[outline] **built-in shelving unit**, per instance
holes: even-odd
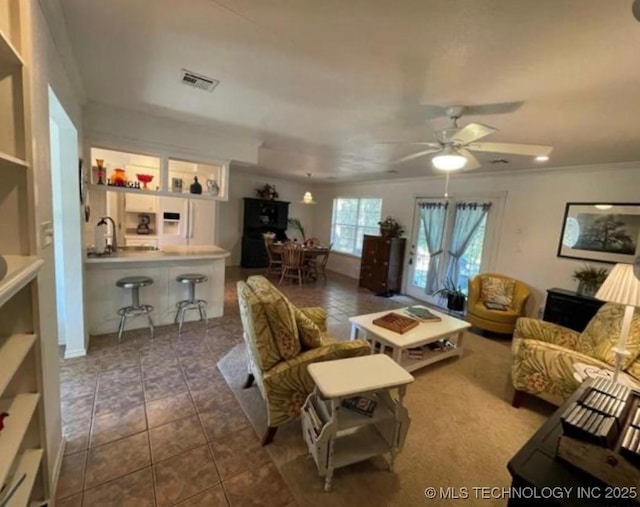
[[[46,470],[46,436],[43,397],[41,353],[38,316],[38,295],[39,273],[44,261],[36,256],[35,195],[33,169],[31,165],[30,84],[28,77],[31,3],[20,0],[1,0],[0,9],[0,137],[0,252],[7,264],[7,272],[0,280],[0,411],[8,414],[0,431],[0,490],[21,481],[6,504],[11,507],[21,507],[48,499],[50,492]]]

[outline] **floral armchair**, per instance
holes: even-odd
[[[615,364],[615,354],[613,350],[619,339],[624,306],[608,303],[601,307],[582,333],[551,323],[530,318],[519,318],[516,324],[512,346],[512,380],[515,391],[512,405],[518,408],[525,393],[532,394],[556,405],[560,405],[579,387],[579,382],[574,376],[574,362],[612,370]],[[622,369],[634,379],[640,379],[640,310],[636,309],[632,322],[627,343],[627,350],[631,353],[622,361]]]
[[[248,377],[244,388],[249,388],[255,381],[266,403],[268,427],[262,441],[263,446],[271,442],[279,426],[298,417],[303,403],[315,385],[307,370],[308,365],[315,362],[365,355],[370,354],[370,346],[366,341],[360,340],[340,342],[328,336],[326,332],[326,311],[321,308],[297,308],[263,276],[250,276],[246,282],[240,280],[237,284],[239,305],[243,329],[243,338],[247,346],[248,364]]]

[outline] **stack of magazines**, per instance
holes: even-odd
[[[342,402],[342,406],[356,412],[367,416],[372,417],[377,404],[377,402],[368,398],[360,396],[344,399]]]
[[[418,305],[409,307],[405,310],[407,314],[423,322],[437,322],[441,321],[441,318],[430,311],[427,307]]]
[[[321,418],[318,415],[313,404],[309,402],[305,408],[306,413],[308,414],[308,418],[314,431],[316,436],[320,436],[319,435],[324,425]]]

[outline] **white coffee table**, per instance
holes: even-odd
[[[371,355],[309,364],[308,371],[316,385],[315,389],[307,398],[301,412],[303,436],[318,468],[319,475],[325,478],[325,490],[330,491],[334,470],[379,455],[390,453],[390,470],[395,458],[404,445],[410,421],[407,409],[402,405],[407,385],[415,379],[386,355]],[[355,396],[363,396],[377,403],[372,415],[364,415],[342,406],[342,400]]]
[[[463,333],[472,326],[467,322],[431,309],[429,310],[441,318],[440,322],[423,322],[411,330],[403,334],[396,333],[380,326],[373,324],[373,320],[385,315],[391,311],[406,315],[403,308],[352,317],[349,320],[351,324],[351,340],[362,337],[370,342],[372,353],[379,352],[384,353],[387,347],[391,349],[391,358],[410,372],[436,362],[455,356],[461,356],[463,352]],[[455,346],[445,348],[441,350],[432,350],[428,345],[446,338]],[[416,352],[410,353],[410,349]]]

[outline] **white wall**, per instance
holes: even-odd
[[[48,86],[51,86],[81,136],[81,107],[77,90],[68,77],[38,1],[34,0],[25,1],[21,6],[32,11],[32,29],[29,34],[32,41],[30,64],[32,99],[32,135],[34,179],[36,190],[36,207],[34,220],[38,228],[41,223],[53,220],[49,133],[49,111]],[[45,261],[39,279],[38,301],[40,313],[41,354],[43,366],[44,401],[48,459],[47,466],[50,480],[53,479],[59,462],[62,440],[59,365],[56,308],[54,253],[52,246],[43,247],[38,236],[36,252]]]
[[[494,270],[521,279],[533,288],[533,296],[528,306],[528,313],[535,316],[546,295],[546,289],[556,287],[576,290],[577,284],[571,277],[573,270],[582,265],[582,261],[556,257],[566,202],[640,202],[640,163],[525,172],[517,175],[455,175],[451,178],[449,192],[451,196],[464,196],[473,193],[493,193],[506,192],[506,200]],[[442,197],[444,190],[444,178],[431,178],[381,181],[354,184],[325,186],[316,188],[318,208],[313,227],[320,237],[329,237],[333,198],[338,197],[378,196],[383,198],[382,216],[392,215],[404,225],[408,237],[411,232],[415,197]],[[333,253],[327,268],[355,278],[359,275],[360,259]]]
[[[219,246],[231,252],[231,256],[227,260],[227,265],[240,265],[243,218],[243,197],[256,197],[256,190],[266,183],[274,184],[279,195],[278,200],[290,202],[289,211],[289,218],[299,218],[305,230],[305,234],[307,238],[315,236],[315,214],[317,206],[301,204],[300,202],[306,190],[310,188],[308,184],[287,181],[251,175],[240,171],[234,171],[230,168],[230,193],[228,202],[219,202],[218,240]],[[287,234],[290,238],[299,237],[296,230],[288,230]]]

